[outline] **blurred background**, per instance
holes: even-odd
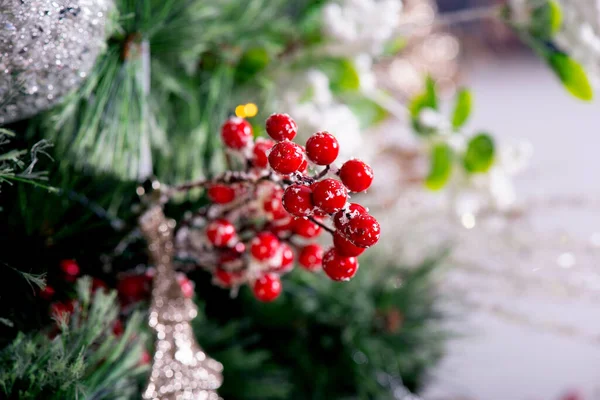
[[[512,227],[498,236],[487,236],[484,228],[469,226],[464,228],[455,257],[463,263],[474,263],[484,268],[450,270],[451,284],[460,287],[471,305],[464,319],[460,317],[453,327],[466,336],[451,342],[448,353],[423,397],[429,399],[508,400],[600,399],[600,320],[598,316],[598,272],[600,257],[600,187],[595,176],[600,167],[596,149],[595,131],[600,124],[599,102],[583,103],[566,96],[550,69],[502,25],[486,19],[453,23],[443,27],[429,46],[444,40],[449,62],[444,66],[449,80],[471,87],[477,105],[469,125],[477,128],[489,126],[500,141],[526,141],[533,151],[529,166],[515,181],[521,216],[513,220]],[[455,20],[469,19],[469,12],[501,2],[478,0],[438,0],[439,19]]]

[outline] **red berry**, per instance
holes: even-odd
[[[276,255],[278,249],[280,245],[278,238],[273,234],[269,232],[262,232],[252,239],[251,244],[251,254],[255,259],[260,261],[264,261],[271,258]]]
[[[350,203],[349,206],[339,211],[335,214],[333,218],[335,226],[339,231],[343,232],[345,224],[347,224],[351,218],[362,214],[366,214],[368,211],[366,208],[359,204],[355,203]]]
[[[217,268],[214,274],[214,278],[218,284],[224,287],[230,287],[241,280],[242,276],[241,272],[236,271],[234,272],[228,271],[222,268]]]
[[[268,226],[269,231],[279,236],[285,236],[289,234],[293,228],[294,224],[294,218],[290,216],[286,213],[288,216],[274,221],[271,221]]]
[[[315,271],[321,267],[323,256],[323,251],[321,247],[317,244],[310,244],[301,249],[298,259],[299,264],[304,268],[310,271]]]
[[[305,238],[314,238],[318,236],[322,232],[322,228],[316,223],[306,218],[296,218],[294,222],[293,231],[295,234]]]
[[[306,152],[309,159],[317,165],[329,165],[335,161],[339,153],[339,144],[336,138],[328,132],[317,132],[308,139],[306,143]]]
[[[306,173],[308,169],[308,161],[305,159],[303,159],[303,160],[299,168],[298,167],[298,172],[302,173]]]
[[[343,208],[347,201],[347,189],[340,181],[329,178],[315,183],[311,186],[313,193],[313,201],[316,206],[326,213],[333,213]]]
[[[281,263],[276,270],[279,272],[286,272],[292,269],[293,265],[294,258],[294,254],[292,248],[286,243],[282,243],[280,248],[281,256]]]
[[[46,285],[40,292],[40,297],[44,299],[45,300],[49,300],[54,296],[55,292],[54,288],[48,285]]]
[[[212,184],[208,189],[208,196],[211,201],[216,204],[225,204],[229,203],[234,200],[235,196],[235,190],[231,187],[224,184]]]
[[[295,184],[288,187],[283,194],[283,206],[287,212],[295,216],[301,217],[310,215],[314,207],[312,196],[312,191],[308,186],[297,184]]]
[[[80,271],[80,268],[75,260],[70,259],[68,260],[61,260],[60,265],[61,269],[65,275],[69,278],[73,278],[79,275]]]
[[[117,319],[114,323],[112,329],[113,334],[118,337],[122,335],[124,331],[124,328],[122,323],[121,320]]]
[[[122,300],[126,302],[138,301],[150,294],[151,278],[144,275],[131,275],[123,278],[117,284],[117,291]]]
[[[221,137],[226,147],[237,150],[244,148],[252,139],[252,128],[249,122],[244,119],[237,117],[230,117],[223,125],[221,131]]]
[[[177,280],[181,288],[184,297],[188,298],[192,298],[194,294],[194,284],[186,275],[182,274],[178,274],[177,276]]]
[[[374,175],[371,167],[362,161],[356,159],[352,159],[345,162],[341,167],[339,176],[343,183],[350,191],[357,192],[363,192],[369,188],[373,180]]]
[[[293,140],[296,135],[298,130],[297,125],[293,119],[289,115],[285,114],[273,114],[266,120],[266,130],[269,136],[277,141]]]
[[[365,248],[358,247],[356,246],[342,235],[339,231],[336,231],[333,236],[333,242],[334,246],[337,251],[341,256],[350,257],[356,257],[362,254],[365,250]]]
[[[108,285],[102,280],[98,278],[94,277],[93,276],[92,281],[91,291],[94,292],[100,289],[103,289],[103,291],[107,291],[108,289]]]
[[[329,278],[335,281],[348,281],[353,277],[358,269],[358,263],[356,257],[345,257],[339,254],[335,248],[331,248],[323,255],[323,270]]]
[[[262,276],[256,280],[253,287],[253,291],[256,298],[261,301],[266,302],[270,302],[276,299],[280,295],[282,288],[281,282],[279,276],[273,273],[269,273]]]
[[[64,319],[68,318],[75,308],[75,300],[71,300],[66,302],[56,302],[51,304],[50,307],[51,316],[56,319]]]
[[[273,170],[283,175],[287,175],[297,171],[300,167],[304,159],[304,153],[301,147],[293,142],[286,141],[284,142],[280,142],[274,145],[269,154],[268,159],[270,165]]]
[[[144,350],[140,358],[139,365],[146,365],[151,363],[152,358],[148,351],[146,350]]]
[[[283,207],[282,201],[283,195],[283,189],[275,185],[266,195],[263,202],[263,208],[265,212],[270,214],[275,219],[279,219],[284,217],[288,214]]]
[[[252,162],[255,167],[260,168],[266,168],[268,165],[268,159],[267,154],[269,150],[274,146],[274,142],[268,139],[258,138],[255,143],[253,150],[253,157]]]
[[[356,246],[366,248],[376,244],[380,236],[380,226],[377,220],[373,217],[367,214],[363,214],[353,218],[344,226],[344,230],[343,232],[345,237]]]
[[[243,253],[245,253],[245,244],[242,242],[238,242],[231,248],[222,248],[219,257],[219,264],[222,266],[228,266],[230,267],[241,264],[242,260],[241,259]]]
[[[206,235],[211,244],[218,247],[223,247],[229,245],[236,235],[236,231],[234,226],[228,221],[224,219],[218,219],[209,223],[206,229]]]

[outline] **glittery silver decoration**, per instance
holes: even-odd
[[[32,116],[50,107],[60,100],[62,96],[74,88],[86,77],[93,66],[97,56],[105,44],[105,25],[111,0],[0,0],[0,125]]]
[[[175,222],[166,218],[160,206],[152,206],[140,219],[140,228],[148,243],[151,259],[156,268],[150,313],[149,324],[157,333],[156,346],[149,383],[143,395],[144,399],[159,400],[221,400],[216,391],[222,383],[222,364],[208,357],[199,347],[195,340],[190,322],[197,314],[197,309],[191,299],[185,298],[176,277],[172,262],[174,250],[173,233]]]

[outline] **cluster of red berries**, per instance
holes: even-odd
[[[122,313],[128,305],[149,297],[153,270],[149,269],[141,274],[128,274],[120,278],[117,284],[117,290],[121,304]],[[54,286],[48,284],[39,291],[39,297],[46,302],[51,302],[48,306],[50,316],[58,321],[70,322],[73,313],[79,313],[81,318],[81,303],[74,298],[69,297],[65,298],[65,294],[73,291],[69,289],[57,292]],[[59,279],[70,284],[75,283],[81,276],[81,270],[77,261],[73,259],[66,259],[59,262],[60,270]],[[177,273],[177,279],[185,297],[192,297],[194,292],[194,284],[183,273]],[[118,317],[109,328],[113,335],[117,337],[122,336],[125,330],[122,320]],[[90,290],[92,294],[99,290],[105,291],[109,289],[108,285],[101,279],[93,277]],[[54,339],[60,332],[59,323],[51,326],[47,333],[49,338]],[[139,365],[145,365],[150,363],[151,357],[148,351],[144,350],[139,361]],[[56,298],[61,296],[62,300]],[[62,282],[55,282],[62,285]]]
[[[311,136],[304,147],[292,142],[298,131],[295,121],[286,114],[273,114],[266,120],[266,131],[271,139],[261,138],[254,140],[252,126],[245,119],[232,117],[222,126],[221,137],[228,151],[244,161],[245,170],[236,174],[230,173],[207,184],[207,194],[212,204],[220,207],[214,217],[207,217],[203,231],[208,247],[215,256],[213,266],[206,266],[212,270],[215,283],[224,287],[236,287],[245,283],[250,284],[256,297],[263,301],[272,301],[278,297],[282,288],[280,276],[293,268],[295,259],[301,267],[311,271],[322,269],[329,278],[338,281],[350,280],[358,269],[357,257],[380,239],[380,225],[361,205],[349,202],[349,192],[363,192],[369,188],[373,179],[373,170],[365,163],[357,159],[347,160],[339,169],[333,164],[339,155],[339,143],[329,132],[318,132]],[[315,240],[325,230],[333,235],[333,246],[325,251]]]
[[[138,272],[128,273],[120,277],[117,283],[116,288],[119,298],[122,311],[126,311],[128,307],[142,300],[149,298],[154,274],[154,270],[150,268],[140,273]],[[71,314],[78,308],[78,304],[76,300],[71,298],[56,301],[56,297],[64,297],[64,293],[57,293],[54,285],[48,284],[39,291],[40,298],[46,301],[52,301],[49,305],[49,311],[51,316],[56,319],[69,319]],[[81,275],[81,270],[77,261],[73,259],[66,259],[59,262],[60,270],[60,280],[72,285]],[[184,274],[178,271],[176,278],[182,290],[184,297],[189,298],[193,297],[195,288],[193,282]],[[108,285],[102,280],[96,277],[92,277],[91,288],[92,294],[98,290],[109,290]],[[122,333],[122,322],[117,320],[113,329],[113,333],[118,336]]]

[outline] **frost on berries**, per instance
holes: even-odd
[[[190,261],[212,272],[214,284],[235,291],[246,284],[258,300],[266,302],[274,301],[282,291],[281,276],[291,271],[296,263],[305,270],[315,273],[322,270],[327,277],[335,281],[350,280],[358,270],[358,256],[378,241],[380,234],[379,224],[361,204],[349,202],[351,192],[362,192],[369,187],[373,178],[373,170],[365,163],[357,159],[349,160],[340,167],[334,164],[339,152],[339,143],[331,133],[323,131],[315,134],[308,139],[305,147],[292,142],[299,128],[288,114],[273,114],[266,122],[266,130],[271,139],[259,138],[253,141],[251,125],[242,118],[230,118],[222,127],[221,135],[227,151],[241,161],[241,169],[229,171],[209,181],[198,184],[206,189],[210,203],[196,211],[188,213],[177,233],[178,259]],[[330,234],[333,247],[325,252],[317,242],[323,233]]]

